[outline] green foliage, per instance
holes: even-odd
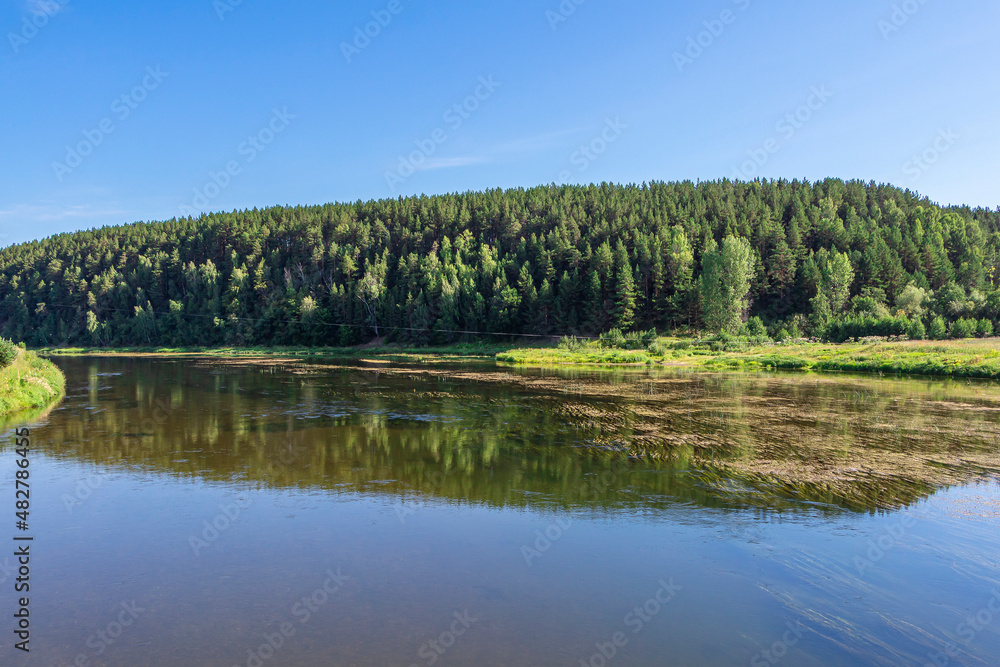
[[[929,302],[930,298],[928,291],[911,283],[905,287],[896,300],[896,306],[906,314],[911,317],[921,317],[925,311],[925,304]]]
[[[0,249],[0,335],[36,346],[254,346],[359,344],[378,336],[406,344],[445,344],[478,337],[501,343],[515,334],[590,336],[615,326],[623,331],[699,327],[699,310],[708,329],[736,333],[748,316],[783,324],[793,338],[804,329],[818,334],[850,304],[857,315],[884,316],[876,304],[893,304],[911,317],[1000,320],[1000,211],[939,206],[892,186],[831,179],[813,183],[792,181],[646,183],[642,185],[551,186],[305,207],[258,209],[85,231]]]
[[[730,235],[725,238],[720,248],[713,239],[709,240],[702,262],[702,273],[700,285],[703,313],[703,323],[710,331],[732,333],[741,326],[743,313],[748,309],[748,296],[754,263],[752,250],[748,242],[743,238]]]
[[[11,341],[5,338],[0,338],[0,368],[4,368],[11,365],[14,362],[18,355],[18,347]]]
[[[905,316],[880,318],[869,315],[858,315],[848,314],[830,321],[827,326],[825,333],[825,338],[833,342],[840,343],[853,339],[872,337],[885,337],[908,336],[911,324]]]
[[[585,345],[576,336],[563,336],[558,345],[559,349],[570,351],[570,352],[579,350]]]
[[[945,340],[948,336],[948,331],[946,323],[943,317],[939,316],[933,319],[928,332],[931,340]]]
[[[910,323],[907,329],[906,335],[912,340],[924,340],[927,336],[926,330],[923,321],[918,317],[914,317],[910,319]]]
[[[976,329],[976,336],[981,338],[990,337],[993,335],[994,331],[993,323],[989,319],[983,318],[977,322]]]
[[[953,323],[951,329],[951,338],[958,339],[974,338],[976,331],[977,323],[975,319],[960,318]]]
[[[0,360],[8,358],[12,352],[15,356],[10,363],[0,363],[0,417],[32,408],[39,408],[49,405],[63,393],[65,388],[65,378],[59,369],[49,361],[30,351],[16,356],[20,345],[15,346],[8,340],[0,338]]]
[[[761,318],[757,316],[750,317],[743,328],[743,335],[751,337],[767,337],[768,331]]]
[[[656,342],[657,338],[656,330],[652,329],[644,332],[633,332],[626,335],[622,333],[620,329],[615,328],[599,337],[599,343],[601,347],[608,349],[638,350],[647,349]]]

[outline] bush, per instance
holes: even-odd
[[[955,339],[962,339],[971,338],[975,335],[976,329],[976,321],[964,318],[961,318],[953,323],[951,331],[951,337]]]
[[[613,328],[609,332],[600,335],[599,340],[602,347],[609,348],[624,348],[625,338],[621,330],[617,328]]]
[[[912,340],[924,340],[926,337],[926,330],[922,320],[918,317],[914,317],[910,320],[910,324],[907,330],[907,336]]]
[[[991,337],[994,332],[993,324],[989,319],[983,318],[978,321],[976,328],[976,335],[982,338]]]
[[[620,329],[615,328],[607,333],[600,336],[600,343],[602,347],[606,348],[630,350],[641,350],[646,349],[657,340],[657,336],[655,329],[651,329],[644,332],[633,332],[626,335],[622,333]]]
[[[4,368],[11,365],[17,357],[18,353],[18,347],[11,341],[4,338],[0,338],[0,368]]]
[[[910,320],[904,316],[879,318],[869,315],[852,315],[848,314],[837,318],[829,322],[824,333],[824,338],[836,343],[842,343],[850,339],[858,339],[872,337],[885,337],[904,336],[908,335],[911,324]]]
[[[775,339],[780,342],[788,341],[791,337],[791,336],[788,330],[783,327],[777,331],[775,335]]]
[[[767,336],[767,329],[760,317],[755,316],[750,318],[744,326],[744,335],[751,337],[756,337]]]
[[[938,315],[931,323],[929,331],[929,337],[934,340],[944,340],[947,336],[947,329],[944,318]]]
[[[564,336],[559,343],[557,348],[570,351],[575,351],[583,347],[583,343],[574,336]]]
[[[658,341],[654,341],[648,345],[647,350],[649,353],[655,356],[662,357],[669,353],[669,348]]]

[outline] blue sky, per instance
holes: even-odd
[[[829,176],[888,182],[917,191],[940,203],[998,206],[1000,54],[996,47],[1000,4],[990,0],[947,3],[940,0],[805,2],[730,0],[690,3],[637,0],[375,0],[331,2],[247,0],[178,0],[152,3],[88,2],[84,0],[0,0],[0,119],[0,246],[80,229],[210,211],[330,202],[541,184],[767,177],[819,179]]]

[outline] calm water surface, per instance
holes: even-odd
[[[1000,429],[1000,386],[952,382],[798,376],[602,374],[452,369],[426,374],[391,368],[259,366],[218,361],[84,358],[56,360],[68,375],[67,397],[55,410],[32,421],[32,653],[11,650],[12,615],[0,630],[0,665],[247,665],[567,665],[999,665],[1000,661],[1000,495],[995,475]],[[7,429],[0,464],[6,505],[13,506],[13,432]],[[0,557],[0,601],[14,608],[12,556]]]

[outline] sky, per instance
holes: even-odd
[[[130,3],[77,0],[0,0],[0,247],[81,229],[275,205],[305,205],[547,184],[773,178],[818,180],[828,177],[892,183],[941,203],[997,208],[1000,92],[1000,4],[993,0],[843,0],[833,3],[739,0],[692,2],[637,0],[354,0],[180,0]]]

